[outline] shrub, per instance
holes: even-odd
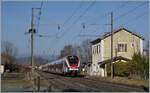
[[[132,58],[129,62],[120,62],[122,61],[116,62],[114,64],[114,75],[117,76],[121,76],[128,77],[130,74],[130,78],[147,79],[149,78],[149,58],[143,55],[139,52],[140,53],[135,53]],[[107,74],[108,76],[111,75],[111,64],[107,64]]]
[[[147,79],[149,78],[149,61],[148,57],[146,57],[140,53],[135,53],[133,56],[131,61],[129,61],[128,66],[129,64],[130,75],[133,75],[140,76],[140,78]]]
[[[129,76],[128,65],[128,63],[127,62],[123,62],[119,61],[119,62],[114,63],[114,75],[117,76],[127,76],[125,77]]]
[[[118,61],[120,62],[115,62],[114,65],[114,75],[117,76],[127,77],[129,74],[128,67],[128,63],[126,62]],[[108,64],[107,67],[107,72],[108,76],[111,75],[111,64]]]

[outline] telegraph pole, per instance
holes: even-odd
[[[111,12],[111,78],[115,77],[114,76],[114,70],[113,67],[114,69],[113,60],[113,12]]]
[[[33,45],[34,39],[34,35],[35,31],[34,26],[34,8],[32,8],[32,15],[31,28],[31,32],[30,30],[31,36],[31,59],[32,73],[34,72],[33,66],[34,68],[34,61],[33,54],[34,50],[33,52],[33,47],[34,43]]]
[[[32,81],[33,86],[33,90],[35,87],[34,82],[35,84],[34,79],[34,57],[33,56],[34,52],[33,48],[34,50],[34,35],[36,32],[35,28],[34,27],[34,8],[32,8],[32,14],[31,25],[31,29],[29,29],[29,33],[31,33],[31,61],[32,73],[31,71],[32,75],[32,77],[33,83]]]
[[[29,33],[31,34],[31,54],[30,61],[31,69],[31,73],[32,87],[34,92],[36,88],[35,84],[36,80],[35,82],[36,78],[35,80],[36,76],[35,72],[34,68],[35,70],[34,56],[34,35],[36,34],[35,23],[35,18],[34,20],[35,16],[35,10],[40,10],[39,15],[41,15],[41,10],[43,3],[42,1],[41,6],[40,8],[32,8],[32,14],[31,23],[31,27],[28,32]],[[39,20],[40,22],[40,18],[39,16]],[[39,23],[38,22],[38,24],[39,24]],[[38,29],[38,28],[37,27],[37,29]],[[39,78],[38,77],[38,79],[39,79]],[[38,87],[38,89],[39,89],[39,88]]]

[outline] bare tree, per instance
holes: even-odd
[[[7,70],[7,67],[12,69],[13,69],[12,66],[12,64],[14,64],[16,57],[17,52],[17,48],[16,47],[15,48],[13,44],[7,41],[3,42],[2,41],[1,49],[2,47],[1,55],[2,61],[2,65],[3,63],[6,67],[5,67]]]
[[[78,52],[79,50],[78,54],[79,52],[80,58],[82,63],[87,63],[92,61],[92,54],[91,50],[92,52],[91,43],[90,44],[91,40],[86,40],[84,41],[83,41],[81,45],[78,47]]]
[[[1,44],[2,49],[1,54],[2,54],[2,58],[4,58],[5,62],[8,63],[14,62],[15,57],[17,53],[17,49],[16,46],[15,48],[13,44],[7,41],[6,42],[2,42],[2,46]]]
[[[69,55],[73,55],[73,52],[74,50],[72,45],[68,45],[64,46],[64,47],[61,51],[59,58],[64,57]]]
[[[41,56],[35,56],[34,58],[36,66],[39,66],[47,63],[48,61],[48,59],[44,58]]]

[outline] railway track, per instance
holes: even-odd
[[[144,92],[144,89],[143,89],[139,87],[132,86],[128,86],[126,85],[113,83],[104,81],[90,79],[88,78],[79,78],[81,79],[77,78],[76,77],[77,82],[79,80],[85,83],[85,84],[89,82],[90,82],[91,86],[103,89],[104,90],[111,91],[126,92],[132,91],[133,92]]]
[[[43,77],[49,81],[49,84],[50,82],[53,88],[54,86],[54,92],[56,88],[56,91],[64,91],[64,92],[69,91],[78,92],[76,91],[81,92],[90,92],[94,91],[99,92],[104,91],[104,90],[96,88],[90,87],[86,85],[79,82],[74,81],[72,77],[66,77],[59,75],[52,74],[45,72],[47,73],[40,72],[39,74]]]
[[[63,92],[68,91],[74,91],[74,92],[78,91],[82,92],[89,91],[87,92],[96,91],[102,91],[102,90],[90,87],[83,84],[78,83],[80,82],[75,82],[70,79],[72,78],[62,76],[60,75],[51,74],[47,73],[42,73],[40,72],[39,74],[46,79],[51,83],[53,87],[57,88],[56,91],[57,91],[58,88],[58,92],[59,91],[65,91]]]
[[[144,89],[137,87],[129,86],[121,84],[112,83],[104,81],[96,80],[91,79],[82,77],[65,77],[60,75],[52,74],[45,72],[38,72],[41,76],[48,80],[51,85],[51,86],[55,89],[51,91],[60,91],[67,92],[65,91],[76,92],[78,91],[79,92],[144,92]]]

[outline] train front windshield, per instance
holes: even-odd
[[[76,64],[77,66],[78,62],[78,57],[76,56],[68,56],[68,57],[70,64],[74,64],[75,65]]]

